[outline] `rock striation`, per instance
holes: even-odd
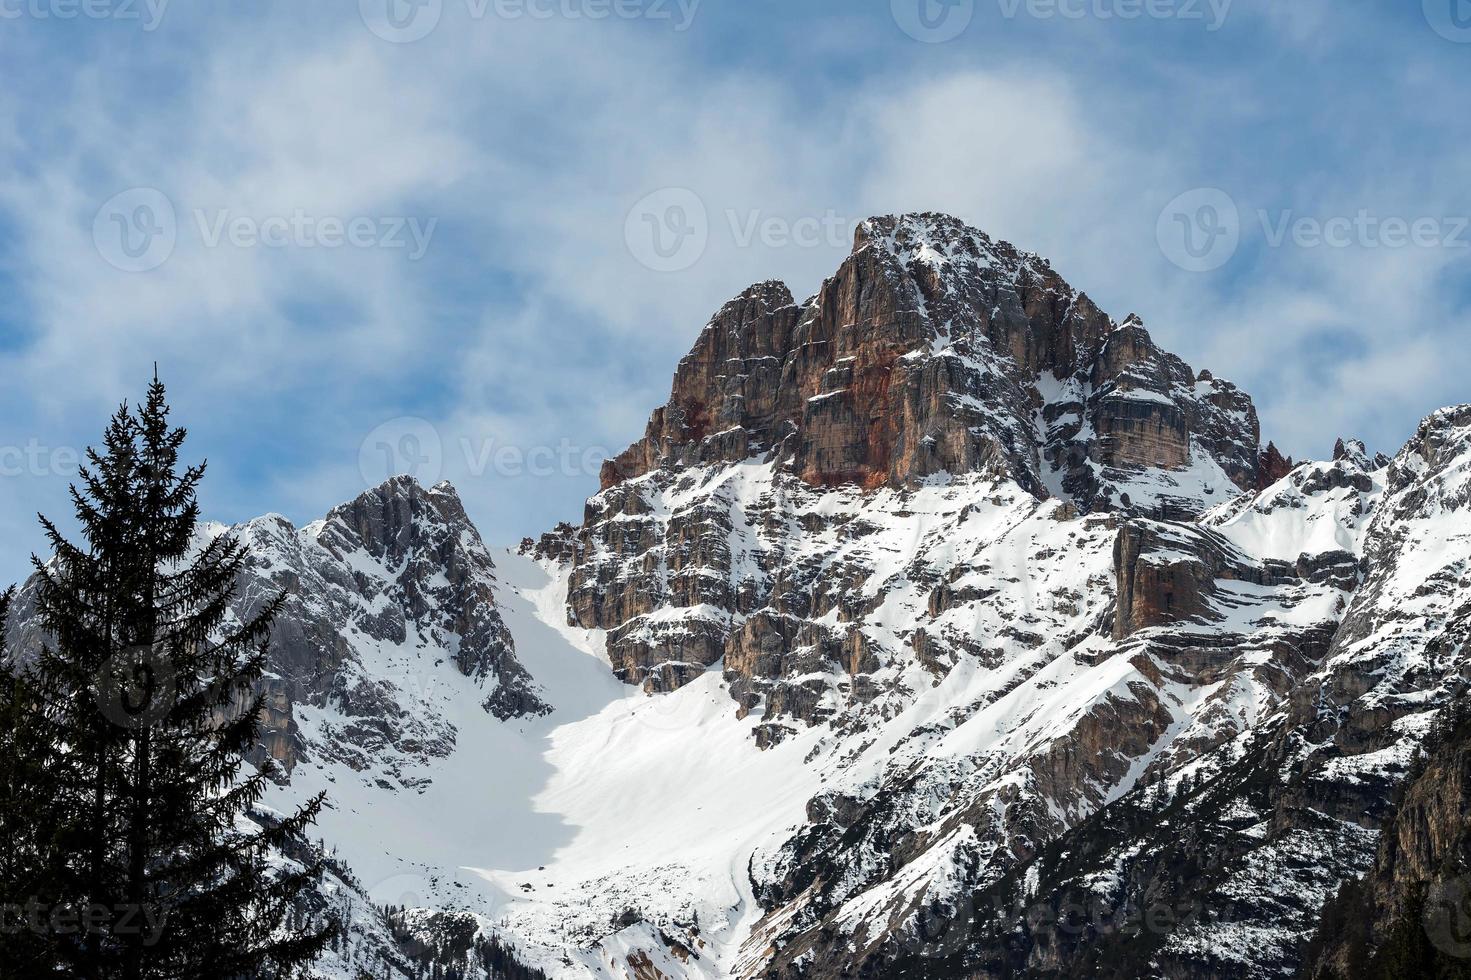
[[[1019,971],[1038,976],[1251,977],[1296,975],[1303,966],[1303,947],[1328,905],[1327,928],[1354,926],[1340,937],[1321,932],[1309,969],[1317,976],[1411,975],[1398,973],[1332,973],[1398,941],[1426,951],[1438,939],[1434,922],[1416,923],[1427,889],[1455,888],[1463,747],[1451,736],[1395,804],[1398,789],[1412,773],[1421,744],[1453,707],[1464,717],[1465,684],[1471,673],[1471,590],[1471,405],[1434,413],[1394,460],[1370,459],[1361,444],[1340,444],[1334,463],[1300,466],[1288,479],[1245,505],[1279,527],[1307,531],[1324,513],[1338,513],[1338,535],[1360,511],[1358,542],[1345,538],[1366,572],[1349,580],[1349,562],[1325,552],[1324,574],[1353,593],[1326,648],[1275,710],[1219,747],[1097,813],[1062,835],[1025,871],[1014,871],[985,894],[985,902],[1030,902],[1035,915],[1009,934],[983,929],[971,938],[968,959],[983,976]],[[1108,927],[1137,917],[1151,905],[1170,908],[1174,921],[1144,934]],[[1076,907],[1096,909],[1104,926],[1068,927],[1058,913]],[[1464,908],[1452,902],[1440,915],[1464,916]],[[1334,504],[1302,512],[1311,497]]]
[[[669,403],[654,412],[644,437],[607,465],[580,527],[563,526],[530,549],[566,571],[569,625],[604,632],[609,660],[620,679],[666,697],[717,668],[739,716],[753,718],[756,742],[770,749],[816,726],[836,738],[825,789],[808,801],[806,825],[752,855],[749,876],[764,914],[743,946],[742,976],[780,978],[963,974],[989,963],[1002,971],[1081,969],[1057,936],[995,946],[970,927],[978,896],[1016,897],[1007,888],[1053,872],[1046,856],[1140,800],[1143,787],[1223,780],[1299,700],[1303,687],[1338,646],[1375,557],[1371,525],[1396,469],[1356,443],[1341,443],[1330,462],[1297,464],[1261,439],[1250,397],[1156,346],[1137,316],[1115,323],[1038,258],[940,215],[910,215],[866,221],[846,262],[813,298],[799,304],[779,282],[752,286],[715,315],[677,371]],[[1368,852],[1368,825],[1324,834],[1343,867],[1315,869],[1284,905],[1263,904],[1282,919],[1266,937],[1211,936],[1243,972],[1290,963],[1329,887]],[[1205,862],[1209,844],[1181,861]],[[1365,791],[1379,799],[1393,778]]]
[[[652,414],[645,437],[603,467],[601,492],[589,501],[581,528],[554,535],[540,546],[572,562],[571,617],[575,625],[609,631],[609,654],[620,677],[654,691],[674,689],[723,659],[738,676],[769,674],[772,655],[813,649],[816,661],[864,662],[861,640],[804,633],[797,622],[821,618],[837,604],[841,583],[823,579],[816,595],[800,595],[809,575],[775,567],[787,553],[786,502],[828,490],[915,490],[930,481],[972,474],[1019,487],[1038,501],[1061,501],[1079,513],[1115,512],[1181,519],[1256,485],[1286,464],[1279,454],[1259,451],[1259,423],[1249,396],[1157,347],[1135,315],[1116,324],[1045,261],[944,215],[920,214],[874,218],[858,227],[851,255],[814,297],[799,305],[781,282],[753,285],[715,314],[677,370],[669,402]],[[717,488],[697,489],[717,469],[756,462],[772,467],[770,495],[736,505]],[[812,697],[787,692],[797,715],[814,715]],[[802,533],[815,532],[824,518],[813,514]]]
[[[656,470],[739,461],[771,453],[810,486],[903,486],[934,474],[987,470],[1005,474],[1041,499],[1058,495],[1088,510],[1120,505],[1132,472],[1219,467],[1201,476],[1248,489],[1262,478],[1258,423],[1248,396],[1156,347],[1137,315],[1116,324],[1041,259],[940,214],[877,217],[859,225],[851,255],[814,297],[799,305],[781,282],[757,283],[723,306],[677,368],[669,403],[653,412],[644,438],[603,467],[604,491]],[[1187,488],[1172,498],[1167,485],[1136,490],[1140,509],[1199,505]],[[1264,461],[1269,468],[1284,465],[1274,448]]]

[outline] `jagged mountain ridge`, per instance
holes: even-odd
[[[198,547],[219,534],[233,534],[247,546],[247,559],[226,622],[246,622],[279,595],[286,600],[269,636],[270,670],[265,680],[266,707],[261,755],[274,758],[289,774],[300,762],[330,760],[390,780],[454,749],[454,726],[443,719],[424,677],[446,664],[480,691],[484,710],[503,721],[542,714],[549,710],[515,653],[514,641],[495,606],[495,565],[453,487],[446,482],[426,489],[409,477],[397,477],[332,510],[325,518],[299,529],[281,515],[267,515],[239,525],[201,524]],[[42,640],[33,618],[35,577],[20,591],[13,630],[22,658]]]
[[[912,955],[937,968],[956,941],[952,926],[937,946],[925,924],[964,908],[973,891],[1025,867],[1038,851],[1144,781],[1165,777],[1257,730],[1326,653],[1359,577],[1358,542],[1380,491],[1375,463],[1348,447],[1332,465],[1302,468],[1262,496],[1292,497],[1296,534],[1261,532],[1271,517],[1235,502],[1197,522],[1180,521],[1283,475],[1280,454],[1260,451],[1255,413],[1245,395],[1157,349],[1134,318],[1115,325],[1039,260],[934,215],[866,224],[845,267],[801,308],[779,284],[757,285],[720,311],[678,370],[670,405],[654,414],[647,437],[609,465],[581,530],[564,529],[540,543],[542,561],[567,580],[568,629],[595,638],[618,676],[677,704],[703,692],[746,727],[755,748],[787,767],[799,753],[807,800],[797,823],[749,844],[739,913],[718,918],[698,861],[656,868],[631,861],[610,903],[608,877],[592,875],[550,906],[598,949],[620,951],[599,973],[637,975],[641,963],[664,962],[666,975],[819,976],[876,973]],[[548,929],[545,900],[524,893],[500,908],[510,933],[535,945]],[[597,915],[623,929],[598,937]]]
[[[1185,470],[1195,461],[1194,444],[1240,488],[1254,486],[1259,477],[1258,422],[1249,398],[1155,346],[1137,315],[1115,324],[1045,261],[942,214],[877,217],[859,225],[851,255],[813,298],[798,306],[782,282],[757,283],[732,300],[711,321],[677,369],[670,401],[652,415],[645,438],[603,467],[603,489],[659,468],[741,461],[768,451],[810,485],[901,486],[930,475],[992,469],[1040,497],[1062,496],[1086,511],[1117,502],[1128,489],[1127,469]],[[1138,503],[1142,510],[1162,505],[1171,495],[1161,486]],[[1178,495],[1187,508],[1197,502],[1188,490]]]
[[[1260,440],[1248,397],[1156,348],[1135,317],[1115,325],[1039,260],[938,215],[876,219],[859,228],[852,257],[810,302],[797,307],[781,284],[756,285],[717,313],[677,372],[670,403],[653,414],[646,437],[608,465],[580,529],[564,528],[540,542],[539,553],[570,568],[570,624],[607,632],[607,652],[620,677],[652,691],[677,690],[715,666],[765,747],[817,724],[862,744],[827,756],[828,785],[807,805],[807,827],[751,861],[755,895],[766,912],[740,962],[749,975],[850,975],[907,949],[924,911],[959,908],[967,891],[1024,864],[1040,846],[1128,790],[1229,743],[1270,717],[1328,650],[1360,573],[1356,544],[1378,491],[1371,460],[1347,446],[1326,473],[1297,472],[1305,529],[1285,536],[1251,532],[1259,513],[1189,523],[1216,503],[1287,477],[1292,464]],[[1239,541],[1210,526],[1233,522]],[[881,765],[863,749],[887,746]]]
[[[323,520],[299,529],[275,514],[229,529],[213,525],[206,533],[233,533],[248,545],[251,559],[233,611],[244,621],[275,594],[285,592],[287,603],[271,634],[272,668],[267,745],[289,769],[305,754],[340,757],[356,770],[379,769],[387,779],[429,757],[446,754],[453,745],[454,729],[433,711],[433,691],[419,690],[424,661],[451,663],[459,673],[483,686],[485,710],[504,720],[547,712],[528,674],[515,656],[514,641],[496,609],[494,563],[450,484],[425,489],[410,478],[399,476],[331,511]],[[394,709],[413,703],[422,710],[406,714]]]
[[[552,977],[1040,976],[1084,969],[1075,946],[1034,930],[1001,939],[982,928],[996,900],[1041,904],[1075,893],[1118,904],[1178,872],[1161,840],[1189,853],[1230,852],[1228,870],[1179,883],[1184,898],[1212,908],[1224,876],[1258,906],[1193,934],[1178,929],[1159,976],[1255,976],[1288,972],[1324,898],[1367,865],[1403,757],[1456,664],[1455,646],[1379,685],[1386,643],[1408,656],[1442,634],[1409,621],[1416,603],[1459,582],[1454,559],[1424,575],[1401,568],[1462,514],[1456,412],[1437,414],[1393,464],[1345,442],[1331,461],[1294,466],[1261,441],[1249,397],[1157,348],[1134,317],[1115,324],[1040,260],[939,215],[866,222],[844,267],[802,306],[779,283],[756,286],[719,311],[680,366],[669,405],[655,412],[645,437],[610,464],[580,528],[561,527],[525,553],[490,556],[450,488],[395,479],[300,530],[273,516],[239,526],[253,553],[241,613],[283,587],[291,596],[277,635],[267,750],[293,767],[274,802],[282,808],[321,788],[334,798],[320,830],[364,885],[333,884],[364,950],[388,950],[385,923],[359,900],[409,906],[423,933],[470,922]],[[1348,755],[1396,763],[1344,770],[1357,797],[1263,788],[1289,757],[1333,784]],[[1169,786],[1189,824],[1160,830],[1157,786]],[[1280,805],[1300,814],[1261,834],[1262,816]],[[1284,866],[1294,870],[1292,894],[1268,886]],[[355,979],[346,957],[321,973]],[[1366,749],[1322,753],[1323,739]],[[1316,833],[1319,847],[1280,857]]]
[[[574,623],[605,630],[621,678],[667,691],[724,656],[733,631],[708,615],[694,615],[681,627],[664,614],[670,609],[719,610],[731,618],[759,609],[771,592],[700,531],[702,521],[721,521],[721,513],[691,506],[662,514],[654,500],[687,476],[756,458],[770,464],[784,487],[913,487],[943,475],[983,474],[1018,486],[1039,500],[1061,499],[1079,510],[1190,516],[1227,496],[1274,480],[1285,460],[1259,450],[1259,424],[1249,396],[1157,348],[1136,316],[1116,324],[1042,260],[940,214],[875,218],[859,226],[852,254],[812,299],[799,306],[780,282],[754,285],[717,312],[678,367],[669,404],[653,412],[645,437],[603,468],[601,493],[589,502],[582,528],[543,547],[572,562]],[[777,548],[758,541],[756,553]]]
[[[1128,937],[1044,927],[976,946],[992,950],[988,970],[1070,976],[1090,963],[1108,963],[1139,976],[1291,976],[1301,965],[1302,947],[1327,900],[1370,868],[1397,787],[1404,779],[1426,734],[1449,706],[1461,708],[1470,671],[1471,601],[1471,405],[1431,414],[1400,453],[1377,470],[1381,496],[1357,549],[1367,572],[1319,666],[1263,724],[1201,759],[1202,785],[1191,785],[1189,769],[1171,778],[1164,813],[1136,804],[1100,814],[1060,840],[1024,883],[1015,877],[997,887],[1014,896],[1019,889],[1055,909],[1061,903],[1100,903],[1109,912],[1140,907],[1142,897],[1192,908],[1196,920],[1157,941],[1144,959],[1124,955]],[[1299,484],[1323,487],[1345,484],[1345,474],[1306,467]],[[1274,507],[1282,496],[1269,490],[1250,505],[1258,509]],[[1361,467],[1364,454],[1351,451],[1345,458]],[[1464,917],[1463,906],[1445,910],[1447,915]]]

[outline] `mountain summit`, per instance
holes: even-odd
[[[1039,498],[1060,497],[1084,511],[1120,508],[1185,516],[1260,482],[1263,464],[1257,415],[1248,396],[1156,347],[1137,315],[1115,323],[1041,259],[942,214],[871,218],[857,227],[852,254],[812,298],[797,305],[784,283],[766,282],[750,287],[719,310],[678,367],[669,403],[654,413],[644,438],[604,467],[603,489],[662,468],[732,462],[765,454],[811,485],[906,486],[937,474],[987,471],[1005,475]]]
[[[820,498],[825,488],[869,513],[907,494],[950,481],[982,479],[1034,502],[1061,501],[1075,513],[1120,513],[1187,519],[1265,481],[1281,456],[1260,452],[1258,418],[1249,396],[1157,347],[1136,315],[1116,324],[1042,260],[941,214],[872,218],[857,229],[852,253],[815,296],[799,306],[780,282],[754,285],[720,309],[677,368],[669,403],[654,412],[644,438],[603,467],[602,492],[589,503],[584,525],[570,541],[545,546],[571,559],[573,623],[609,631],[609,651],[620,677],[656,690],[670,690],[722,658],[743,665],[738,627],[756,614],[749,642],[769,643],[808,608],[817,617],[834,601],[810,593],[852,589],[857,581],[808,583],[797,568],[782,570],[794,540],[784,524],[788,502]],[[859,630],[847,629],[831,641],[849,647],[834,662],[872,663]],[[909,625],[904,641],[938,656],[937,637]],[[724,472],[739,472],[747,488],[733,499]],[[810,698],[797,696],[799,715],[818,713]],[[709,492],[683,490],[692,482],[711,481]],[[892,491],[867,501],[852,491]],[[798,647],[821,645],[810,632]]]

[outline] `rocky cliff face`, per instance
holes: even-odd
[[[1110,960],[1069,959],[1058,951],[1077,941],[1076,957],[1095,944],[1068,933],[1015,951],[1008,938],[990,960],[983,924],[1012,923],[1011,909],[1027,910],[1031,887],[1046,887],[1049,868],[1090,882],[1110,880],[1111,868],[1136,845],[1141,863],[1160,853],[1174,832],[1155,825],[1147,842],[1130,837],[1091,861],[1079,845],[1150,784],[1166,785],[1216,770],[1285,706],[1326,654],[1359,578],[1356,544],[1378,491],[1376,477],[1356,459],[1303,467],[1268,493],[1209,513],[1192,525],[1108,516],[1117,528],[1100,542],[1097,561],[1108,577],[1079,592],[1109,595],[1111,606],[1042,671],[995,703],[950,708],[941,724],[956,731],[912,757],[899,748],[892,770],[841,805],[812,810],[813,825],[786,845],[774,866],[782,877],[768,897],[778,929],[766,936],[776,952],[762,969],[770,977],[886,976],[1095,975]],[[1304,893],[1294,941],[1302,937],[1324,893]],[[1030,586],[1052,594],[1037,574],[1047,565],[1046,551],[1027,551]],[[1060,891],[1053,912],[1073,901],[1098,904],[1091,892]],[[1145,976],[1138,960],[1122,957],[1116,976]],[[1228,935],[1211,939],[1227,950],[1244,945]],[[1074,545],[1060,553],[1076,564],[1084,554]],[[947,740],[964,754],[957,761],[941,748]],[[1179,874],[1201,855],[1169,865]],[[854,857],[872,853],[872,866]]]
[[[302,759],[343,762],[368,777],[396,781],[425,761],[446,755],[455,745],[455,726],[435,708],[434,673],[445,664],[481,686],[484,710],[501,720],[541,714],[549,710],[515,653],[514,641],[495,607],[495,566],[453,488],[445,483],[426,490],[409,477],[397,477],[330,512],[325,519],[299,529],[279,515],[268,515],[234,527],[201,525],[199,546],[214,535],[233,533],[248,547],[248,563],[238,583],[228,622],[245,622],[282,593],[286,599],[271,632],[261,753],[277,759],[288,774]],[[43,640],[32,614],[34,579],[21,592],[13,624],[15,646],[23,656]]]
[[[282,591],[287,599],[272,632],[266,748],[289,768],[303,757],[341,761],[374,778],[411,781],[415,764],[447,754],[456,740],[454,724],[435,709],[433,678],[436,667],[445,663],[482,686],[484,710],[503,720],[549,711],[515,653],[513,640],[495,607],[495,566],[453,488],[444,483],[426,490],[410,477],[397,477],[330,512],[325,519],[298,530],[280,516],[266,516],[235,528],[213,527],[208,533],[234,533],[249,547],[250,562],[233,611],[244,620]]]
[[[1471,976],[1471,802],[1471,702],[1462,690],[1433,730],[1398,797],[1393,815],[1382,831],[1372,868],[1361,880],[1347,880],[1326,908],[1300,975],[1318,980],[1375,980],[1409,976],[1460,978]]]
[[[1157,348],[1136,316],[1116,324],[1040,259],[943,215],[874,218],[859,227],[851,256],[815,296],[799,306],[780,282],[754,285],[717,312],[677,370],[670,401],[652,415],[645,437],[603,468],[601,493],[589,501],[583,526],[542,547],[572,562],[572,617],[577,626],[609,630],[609,648],[620,677],[653,690],[671,690],[724,657],[745,671],[756,636],[783,636],[782,648],[821,648],[823,637],[797,638],[784,618],[821,619],[838,599],[807,595],[802,571],[777,571],[791,537],[787,501],[822,500],[827,489],[854,501],[853,490],[913,491],[935,481],[971,474],[1019,488],[1038,501],[1061,501],[1078,513],[1116,512],[1185,518],[1256,484],[1285,463],[1277,453],[1260,454],[1256,413],[1247,395]],[[731,467],[760,465],[772,476],[745,502],[730,499],[731,481],[713,478]],[[817,656],[862,664],[863,650]],[[813,513],[798,533],[811,536],[826,519]],[[842,588],[824,577],[821,592]]]
[[[1283,484],[1245,504],[1206,517],[1225,529],[1252,511],[1267,519],[1251,536],[1280,534],[1287,525],[1321,536],[1326,513],[1338,514],[1340,530],[1363,525],[1361,540],[1334,532],[1367,571],[1318,665],[1257,726],[1072,828],[1034,862],[985,892],[984,902],[1028,909],[1029,919],[1010,934],[989,926],[973,937],[969,961],[984,976],[1019,971],[1040,975],[1247,977],[1294,975],[1324,904],[1371,866],[1376,850],[1392,856],[1405,846],[1423,856],[1448,844],[1444,833],[1427,827],[1454,825],[1443,806],[1428,804],[1425,786],[1412,786],[1391,837],[1381,838],[1398,785],[1404,780],[1425,734],[1466,686],[1471,559],[1471,406],[1435,413],[1393,461],[1369,461],[1359,445],[1340,445],[1336,462],[1299,467]],[[1161,907],[1169,912],[1168,924],[1141,931],[1140,915]],[[1437,770],[1454,809],[1454,758]],[[1303,504],[1311,497],[1334,502],[1327,511],[1302,513]],[[1067,922],[1066,909],[1090,909],[1088,922]],[[1406,875],[1424,873],[1423,861],[1405,860]]]
[[[677,370],[669,404],[654,412],[645,437],[603,468],[603,490],[657,470],[733,462],[769,454],[809,485],[905,486],[932,475],[986,470],[1008,476],[1037,497],[1061,496],[1088,510],[1115,506],[1134,488],[1138,508],[1198,507],[1200,489],[1254,486],[1261,467],[1256,416],[1248,397],[1155,346],[1137,316],[1116,324],[1041,259],[940,214],[872,218],[857,229],[852,255],[816,295],[799,306],[783,283],[754,285],[717,312]],[[1130,487],[1131,479],[1149,470],[1185,471],[1202,483]]]
[[[748,873],[764,914],[742,949],[741,975],[779,977],[882,976],[906,961],[929,968],[975,943],[953,927],[977,895],[1031,869],[1047,846],[1147,783],[1217,772],[1284,710],[1331,650],[1367,566],[1366,530],[1384,489],[1388,463],[1344,443],[1333,461],[1296,467],[1273,447],[1260,451],[1256,414],[1245,394],[1157,348],[1136,317],[1115,324],[1041,260],[944,217],[875,218],[858,230],[853,254],[812,299],[798,305],[780,283],[757,285],[720,310],[679,368],[669,404],[655,412],[644,438],[607,466],[580,528],[564,527],[540,541],[537,553],[567,569],[569,624],[606,632],[606,651],[618,676],[651,692],[676,691],[718,666],[726,690],[762,747],[781,745],[814,725],[831,734],[814,753],[826,774],[799,830],[754,852]],[[1289,943],[1301,938],[1324,894],[1303,894]],[[936,921],[949,924],[939,944],[928,933]]]

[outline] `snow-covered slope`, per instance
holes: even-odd
[[[1322,655],[1359,577],[1356,557],[1382,491],[1382,471],[1353,455],[1300,468],[1272,489],[1184,525],[1107,513],[1084,515],[992,475],[943,476],[906,489],[813,489],[756,460],[713,469],[656,498],[651,509],[672,520],[683,508],[725,506],[728,548],[747,559],[730,588],[767,573],[812,596],[798,627],[809,645],[773,646],[785,627],[764,623],[769,611],[722,623],[748,637],[718,669],[701,669],[674,692],[652,695],[615,679],[603,632],[567,625],[568,567],[549,556],[495,554],[493,604],[547,713],[502,721],[483,709],[484,684],[438,654],[421,652],[405,713],[431,715],[453,733],[445,752],[419,756],[391,782],[366,777],[344,756],[317,752],[309,708],[301,757],[275,802],[281,809],[323,788],[333,800],[319,830],[378,903],[464,912],[552,977],[783,975],[914,955],[934,964],[971,941],[954,923],[977,889],[1024,865],[1043,846],[1145,781],[1176,772],[1260,726]],[[360,649],[357,669],[378,677],[405,655],[395,643]],[[1145,609],[1162,580],[1176,582],[1178,607]],[[1118,621],[1121,592],[1134,596],[1132,621]],[[810,704],[805,719],[771,707]]]
[[[425,489],[409,478],[396,478],[333,510],[326,518],[299,530],[276,514],[231,529],[249,547],[249,570],[240,583],[233,614],[244,620],[282,592],[287,600],[272,632],[266,749],[290,771],[305,757],[313,764],[340,763],[368,783],[414,789],[416,767],[452,752],[458,733],[446,714],[454,707],[444,677],[464,681],[483,712],[501,720],[542,713],[548,709],[516,656],[513,640],[494,604],[494,563],[449,484]],[[202,534],[224,533],[225,527],[204,527]]]
[[[305,754],[286,785],[270,801],[282,809],[325,788],[331,801],[317,829],[378,904],[470,911],[485,930],[517,945],[521,959],[556,976],[625,976],[644,955],[664,964],[683,943],[686,959],[665,975],[715,976],[753,906],[743,860],[754,842],[797,823],[820,777],[803,764],[800,742],[763,754],[751,736],[751,721],[737,721],[717,675],[671,699],[652,699],[617,682],[597,649],[597,638],[550,624],[559,618],[566,584],[529,559],[506,553],[498,558],[499,612],[517,640],[517,653],[554,709],[549,715],[503,722],[481,709],[482,688],[445,664],[420,678],[434,693],[435,713],[455,732],[451,748],[409,770],[411,787],[369,781],[343,761]]]
[[[782,284],[759,283],[725,305],[680,364],[668,404],[653,414],[644,439],[608,465],[581,525],[543,537],[534,553],[568,579],[567,622],[600,640],[616,675],[676,704],[717,684],[760,748],[783,760],[793,740],[818,783],[796,825],[754,843],[745,860],[758,913],[734,965],[743,974],[820,976],[867,968],[924,941],[925,918],[962,908],[965,895],[1030,859],[1039,847],[1134,787],[1235,739],[1276,709],[1327,648],[1358,575],[1357,556],[1340,545],[1360,533],[1338,499],[1306,508],[1346,527],[1319,538],[1259,535],[1230,499],[1280,476],[1258,448],[1257,418],[1246,395],[1156,347],[1135,316],[1115,324],[1040,259],[937,214],[867,221],[848,260],[814,297],[799,306]]]
[[[1354,548],[1365,571],[1327,651],[1279,708],[1155,792],[1138,793],[1064,835],[1030,867],[993,890],[987,901],[1025,900],[1055,913],[1062,907],[1101,908],[1105,921],[1152,905],[1190,911],[1170,928],[1141,937],[1089,928],[1066,930],[1044,922],[1003,935],[993,928],[975,936],[970,969],[1018,970],[1039,975],[1160,976],[1292,976],[1324,903],[1369,866],[1396,787],[1404,778],[1427,732],[1450,703],[1464,701],[1471,667],[1471,405],[1433,413],[1394,460],[1367,461],[1359,446],[1343,447],[1335,463],[1307,465],[1255,500],[1213,516],[1241,541],[1336,543]]]

